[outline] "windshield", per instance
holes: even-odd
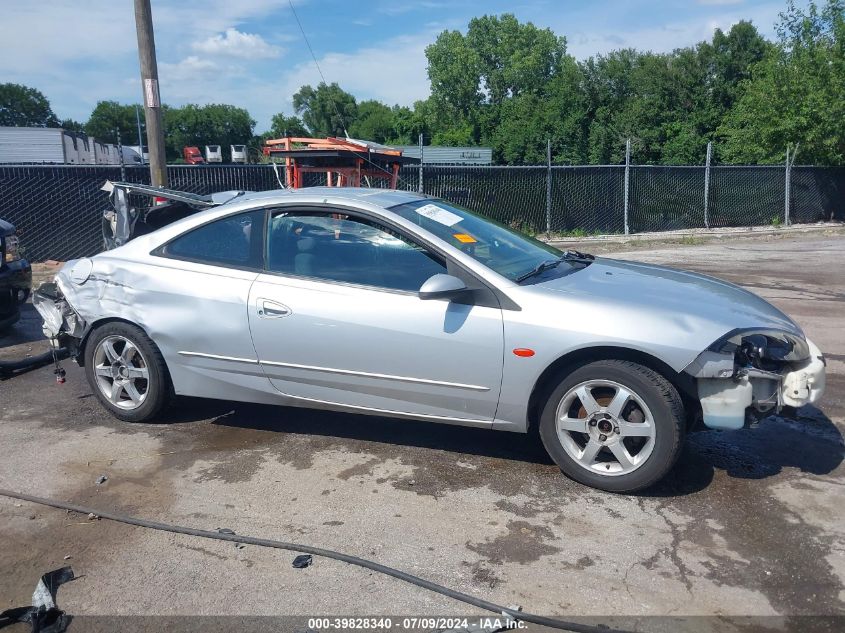
[[[546,262],[563,256],[559,250],[466,209],[440,200],[422,200],[391,207],[391,211],[416,224],[451,244],[506,278],[517,281]]]

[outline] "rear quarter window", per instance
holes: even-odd
[[[262,268],[264,210],[230,216],[210,222],[192,230],[172,240],[158,254],[167,257],[220,266],[228,266],[238,268]]]

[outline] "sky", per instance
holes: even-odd
[[[787,0],[357,0],[294,0],[295,7],[327,82],[336,82],[359,99],[377,99],[389,104],[411,105],[430,94],[424,50],[445,29],[465,31],[471,17],[508,12],[567,38],[569,52],[579,60],[626,46],[663,53],[710,38],[715,28],[726,30],[741,19],[751,20],[766,37],[774,37],[774,26]],[[271,116],[278,112],[293,114],[292,95],[304,84],[316,85],[321,79],[286,0],[151,0],[162,101],[172,105],[226,103],[246,108],[257,122],[256,132],[268,129]],[[140,103],[141,95],[132,0],[52,0],[48,3],[19,0],[0,0],[0,82],[20,83],[37,88],[48,97],[58,117],[85,121],[99,100]]]

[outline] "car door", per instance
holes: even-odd
[[[258,364],[249,330],[248,313],[249,290],[262,267],[266,210],[262,209],[228,216],[206,223],[173,239],[153,253],[155,268],[149,271],[146,282],[156,291],[148,294],[141,308],[146,320],[143,325],[167,356],[168,367],[178,394],[240,400],[253,399],[253,394],[273,390]]]
[[[503,358],[503,330],[501,309],[496,305],[462,304],[446,300],[420,300],[417,291],[425,280],[436,273],[446,273],[445,261],[399,232],[360,216],[328,211],[277,211],[271,214],[267,235],[266,272],[257,277],[250,292],[249,322],[258,359],[271,382],[282,394],[306,401],[482,425],[493,420],[499,397]]]

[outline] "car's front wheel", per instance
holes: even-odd
[[[133,325],[121,322],[111,322],[97,328],[90,336],[85,347],[85,362],[87,379],[96,397],[111,414],[124,421],[139,422],[151,419],[169,404],[172,398],[172,388],[166,366],[160,352],[144,331]]]
[[[661,479],[671,468],[677,459],[682,445],[684,416],[682,399],[673,385],[654,370],[632,362],[619,360],[602,360],[583,365],[562,379],[550,395],[541,414],[540,434],[547,451],[564,473],[573,479],[589,486],[613,492],[632,492],[646,488]]]

